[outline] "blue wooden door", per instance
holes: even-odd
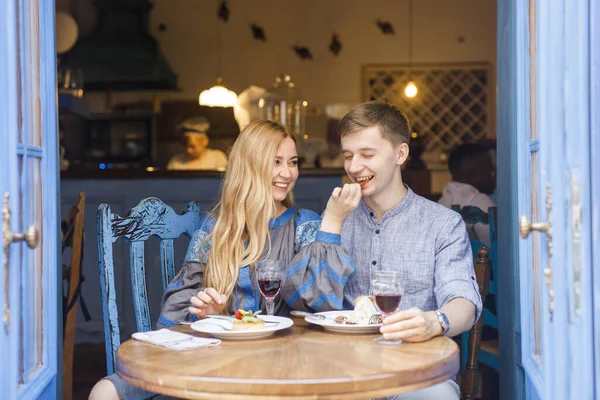
[[[520,320],[515,323],[515,332],[520,339],[521,359],[514,359],[513,372],[522,368],[523,375],[514,379],[515,398],[521,398],[521,383],[526,399],[558,400],[573,398],[594,398],[593,331],[591,190],[590,135],[590,0],[565,0],[551,1],[531,0],[521,2],[500,1],[499,36],[512,29],[512,45],[505,44],[506,36],[498,39],[505,48],[514,48],[514,53],[498,53],[511,61],[503,67],[514,74],[500,75],[499,84],[509,84],[514,92],[510,98],[514,102],[503,111],[515,121],[514,131],[510,126],[507,134],[513,134],[515,154],[513,160],[516,165],[509,183],[515,187],[513,198],[505,196],[504,200],[512,204],[505,215],[510,218],[520,216],[518,228],[521,238],[511,241],[509,237],[517,233],[503,231],[506,235],[499,245],[515,252],[518,292]]]
[[[61,392],[57,377],[62,338],[59,334],[62,325],[58,319],[60,307],[58,290],[61,265],[58,261],[58,216],[56,89],[56,78],[54,34],[54,2],[50,0],[5,0],[0,3],[0,152],[0,193],[2,204],[2,253],[0,257],[0,300],[1,308],[0,351],[2,355],[0,366],[0,397],[4,399],[54,399]]]
[[[593,41],[592,29],[597,29],[598,21],[597,0],[568,0],[559,11],[564,21],[564,55],[562,105],[564,115],[563,128],[563,139],[555,145],[561,149],[552,155],[564,158],[564,163],[555,158],[549,161],[553,166],[553,173],[561,183],[566,199],[564,204],[565,214],[563,225],[556,229],[564,229],[564,242],[557,243],[559,251],[564,251],[564,271],[556,278],[564,281],[565,315],[568,339],[558,338],[559,342],[566,343],[566,348],[559,354],[565,358],[557,359],[556,374],[565,376],[565,392],[557,392],[555,398],[584,399],[593,399],[600,387],[595,387],[594,378],[599,379],[594,364],[594,351],[599,345],[594,339],[594,305],[598,310],[598,303],[593,303],[593,249],[600,250],[592,245],[594,232],[598,232],[599,220],[594,223],[592,185],[597,185],[599,176],[598,161],[592,158],[591,146],[592,140],[597,140],[598,130],[593,131],[591,121],[600,112],[597,102],[592,102],[591,95],[598,96],[591,88],[592,80],[598,81],[597,57],[594,71],[592,57],[600,51],[597,40]],[[592,15],[592,7],[596,7],[596,14]]]
[[[593,310],[594,335],[592,340],[595,345],[591,346],[594,356],[595,399],[600,399],[600,345],[600,289],[600,113],[596,111],[600,109],[600,24],[590,22],[590,110],[596,110],[591,112],[590,125],[590,197],[590,203],[589,212],[583,215],[591,221],[592,233],[591,243],[592,255],[592,279],[594,312]],[[600,21],[600,3],[591,1],[590,8],[590,21]]]
[[[545,85],[549,77],[558,77],[561,73],[559,64],[548,62],[554,54],[550,54],[548,46],[550,42],[549,32],[550,16],[543,8],[549,5],[535,0],[525,2],[517,2],[514,17],[517,28],[516,81],[519,116],[517,120],[517,196],[516,203],[521,239],[517,241],[520,284],[520,315],[522,363],[524,372],[525,398],[533,400],[553,398],[551,388],[554,371],[556,352],[551,351],[551,344],[560,337],[559,333],[564,316],[559,305],[557,269],[563,255],[556,251],[552,252],[552,247],[561,237],[562,233],[552,229],[558,225],[563,213],[560,205],[564,199],[563,194],[553,181],[552,172],[549,168],[550,153],[559,149],[553,146],[553,138],[562,137],[561,125],[555,123],[563,117],[559,109],[561,85]]]

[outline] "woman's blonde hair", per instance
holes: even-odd
[[[276,212],[272,191],[272,176],[274,163],[279,146],[287,138],[296,139],[282,126],[272,121],[257,121],[249,124],[241,132],[231,149],[221,191],[221,198],[211,215],[217,220],[212,231],[205,240],[211,240],[211,249],[208,254],[206,267],[204,273],[204,287],[212,287],[229,298],[233,293],[238,276],[240,267],[244,265],[254,265],[263,255],[266,245],[270,245],[269,222]],[[291,191],[282,203],[286,208],[294,205]]]

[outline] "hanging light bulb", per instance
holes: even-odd
[[[417,95],[418,91],[418,90],[414,82],[413,81],[409,81],[404,90],[404,93],[406,97],[411,98],[415,97]]]
[[[220,27],[221,23],[219,19],[217,22],[217,77],[218,75],[216,85],[207,90],[202,91],[199,96],[199,103],[202,106],[217,107],[233,107],[237,105],[237,94],[224,86],[220,75],[221,65],[221,31]]]
[[[222,82],[222,78],[218,77],[216,85],[207,90],[202,91],[199,96],[199,104],[203,106],[216,107],[234,107],[237,103],[237,94],[223,86]]]
[[[412,39],[413,30],[412,26],[413,22],[413,0],[409,0],[408,27],[408,64],[409,62],[408,75],[409,81],[404,89],[404,93],[407,98],[413,98],[417,95],[418,91],[417,87],[414,81],[411,80],[412,64],[412,53],[413,37]]]

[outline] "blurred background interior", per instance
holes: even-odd
[[[412,124],[411,157],[404,167],[403,179],[417,193],[437,202],[451,177],[447,165],[448,154],[464,142],[486,145],[495,161],[495,130],[496,0],[313,0],[291,1],[259,0],[57,0],[57,37],[61,159],[61,196],[63,216],[78,199],[78,192],[86,192],[84,259],[82,263],[84,308],[78,306],[75,342],[74,398],[86,398],[92,385],[105,374],[102,318],[97,267],[96,213],[99,203],[110,203],[114,212],[122,215],[144,197],[157,196],[180,212],[192,199],[200,202],[204,212],[211,208],[218,193],[226,153],[243,127],[255,119],[271,119],[282,123],[297,135],[302,174],[296,188],[298,206],[322,212],[332,188],[345,179],[336,124],[350,108],[365,101],[378,100],[393,103],[406,113]],[[117,273],[119,308],[131,309],[130,275],[126,268]],[[135,330],[135,318],[121,320],[123,338]],[[188,243],[176,243],[176,262],[180,265]],[[115,246],[115,256],[127,264],[127,248]],[[150,292],[161,293],[159,280],[148,283]],[[158,263],[159,252],[146,255],[147,264]],[[487,389],[491,394],[498,376],[492,371]]]

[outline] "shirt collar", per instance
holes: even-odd
[[[415,196],[414,192],[405,184],[406,189],[407,187],[407,193],[405,197],[395,206],[384,214],[382,218],[382,221],[386,219],[391,218],[395,216],[408,208]],[[362,198],[359,206],[362,212],[371,218],[376,219],[375,212],[368,207]]]
[[[269,223],[269,229],[273,229],[281,227],[289,221],[290,221],[293,216],[296,212],[296,210],[290,207],[282,214],[278,217],[276,218],[272,218]]]

